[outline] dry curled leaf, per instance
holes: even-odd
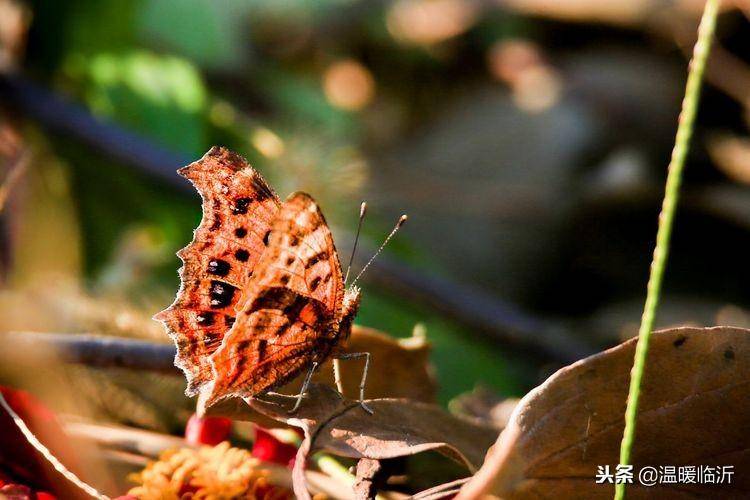
[[[290,416],[288,409],[292,406],[293,398],[279,395],[257,399],[247,399],[248,404],[269,417],[303,429],[305,437],[297,455],[294,473],[295,493],[299,499],[309,498],[304,481],[304,469],[307,456],[317,450],[325,450],[336,455],[358,459],[365,458],[379,460],[411,455],[430,450],[438,451],[466,465],[473,472],[497,434],[491,429],[477,426],[449,414],[436,405],[401,399],[376,399],[367,401],[368,406],[375,412],[371,415],[365,412],[358,402],[341,398],[332,388],[322,385],[312,384],[299,410]]]
[[[425,402],[435,402],[436,384],[429,361],[430,345],[424,338],[418,336],[402,339],[396,339],[386,334],[373,329],[354,325],[351,336],[343,347],[344,352],[371,352],[371,361],[368,373],[365,395],[369,398],[404,398]],[[206,414],[227,416],[240,420],[251,420],[265,427],[278,427],[280,423],[256,412],[239,399],[228,399],[206,410]],[[354,398],[358,397],[360,382],[364,365],[364,360],[341,361],[341,374],[345,396]],[[318,369],[313,379],[314,382],[334,387],[332,362],[329,360]],[[277,391],[285,394],[298,394],[304,374]]]
[[[678,328],[653,333],[641,391],[636,436],[631,459],[635,473],[645,466],[714,466],[733,465],[735,473],[730,484],[659,484],[649,487],[640,486],[637,480],[628,486],[628,498],[747,498],[750,493],[750,440],[750,330],[726,327],[709,328]],[[482,468],[460,493],[459,499],[485,498],[488,494],[503,498],[612,498],[615,485],[595,483],[597,465],[609,465],[614,470],[623,433],[625,407],[635,343],[634,338],[616,347],[563,368],[521,400],[502,434],[489,453]]]

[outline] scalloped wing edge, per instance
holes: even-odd
[[[200,231],[209,226],[212,222],[206,210],[202,209],[201,223],[193,230],[193,237],[190,243],[176,252],[183,265],[178,269],[180,285],[174,300],[170,306],[154,315],[152,319],[162,323],[177,348],[173,364],[183,372],[187,382],[185,394],[190,397],[199,394],[203,386],[211,382],[213,371],[207,355],[204,360],[207,370],[202,370],[202,367],[194,362],[189,349],[190,339],[186,338],[185,344],[181,342],[186,335],[178,331],[174,324],[180,321],[177,313],[182,307],[182,302],[186,297],[187,291],[185,283],[187,270],[191,263],[185,256],[198,245],[197,236]],[[195,188],[201,199],[202,208],[208,199],[209,188],[201,183],[201,178],[197,174],[208,171],[218,164],[224,168],[222,175],[229,177],[241,171],[251,171],[256,189],[276,201],[280,207],[281,201],[274,191],[254,168],[241,156],[223,147],[214,146],[198,160],[177,170],[178,174],[188,179]],[[209,375],[201,378],[201,373]]]

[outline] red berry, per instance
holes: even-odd
[[[185,438],[188,443],[192,445],[216,445],[228,439],[231,429],[232,422],[231,419],[220,417],[200,417],[193,413],[187,424],[185,432]]]
[[[279,441],[273,435],[263,428],[256,426],[256,434],[251,454],[255,457],[265,461],[277,463],[283,465],[291,465],[296,455],[297,448],[290,444]]]

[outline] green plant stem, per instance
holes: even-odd
[[[707,0],[698,31],[698,37],[690,64],[685,95],[682,105],[675,142],[669,166],[664,196],[647,290],[647,296],[641,322],[631,375],[625,418],[625,427],[620,452],[620,464],[629,464],[636,428],[636,422],[641,384],[645,368],[650,338],[659,301],[665,267],[668,254],[675,211],[679,196],[683,168],[691,140],[703,76],[715,28],[720,0]],[[622,500],[625,496],[625,483],[620,483],[615,486],[615,500]]]

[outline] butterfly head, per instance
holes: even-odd
[[[341,321],[339,325],[339,337],[343,340],[349,337],[354,320],[360,305],[360,296],[361,292],[358,286],[350,286],[345,292],[343,302],[343,312]]]

